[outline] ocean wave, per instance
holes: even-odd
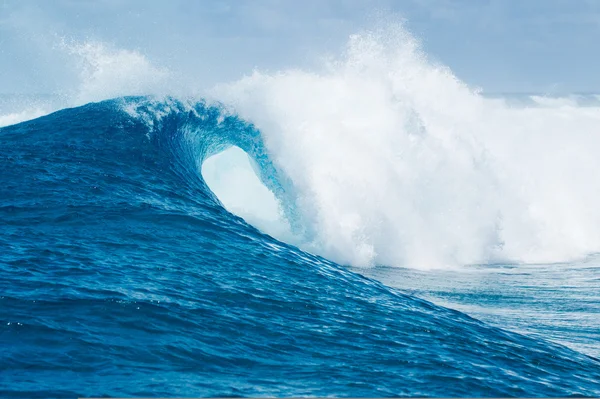
[[[4,396],[114,395],[237,395],[330,395],[342,392],[357,396],[425,395],[518,396],[598,395],[598,361],[563,347],[491,327],[456,311],[448,310],[382,285],[336,264],[267,236],[224,209],[202,179],[201,162],[232,144],[244,150],[258,164],[260,180],[275,193],[286,191],[285,184],[256,127],[210,103],[148,98],[125,98],[65,110],[0,130],[3,146],[0,181],[2,235],[0,319],[7,350],[2,353]],[[64,370],[67,376],[57,388],[57,370]]]

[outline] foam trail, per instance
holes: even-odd
[[[594,174],[600,165],[599,107],[576,107],[572,102],[535,100],[536,106],[516,107],[498,99],[487,99],[456,78],[448,68],[429,61],[414,38],[398,25],[352,36],[343,55],[318,72],[288,70],[273,74],[256,72],[239,81],[216,88],[213,95],[233,105],[235,111],[259,128],[274,163],[293,183],[300,222],[304,228],[304,248],[344,263],[360,266],[379,264],[428,268],[501,261],[528,262],[555,262],[583,256],[600,249],[600,209],[596,204],[600,191],[600,181]]]

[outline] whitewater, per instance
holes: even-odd
[[[240,215],[273,236],[330,259],[355,266],[383,265],[417,268],[439,268],[486,263],[548,263],[580,259],[597,252],[600,240],[600,212],[595,205],[595,198],[600,192],[600,182],[591,177],[600,162],[595,155],[599,150],[600,95],[485,95],[457,79],[447,67],[429,60],[417,41],[401,26],[387,26],[351,36],[341,56],[328,58],[320,71],[288,70],[270,74],[256,71],[240,80],[209,89],[201,96],[255,125],[275,170],[257,173],[263,180],[248,186],[224,183],[223,203],[238,202]],[[152,66],[140,53],[108,48],[102,43],[61,43],[80,68],[80,84],[71,93],[29,102],[0,116],[2,126],[36,117],[55,109],[118,96],[158,93],[157,102],[174,85],[167,70]],[[244,156],[231,154],[225,164],[234,180],[236,170],[255,179]],[[275,184],[287,184],[285,193],[263,192],[270,178],[280,180]],[[197,93],[176,96],[193,105],[200,98]]]
[[[436,396],[597,396],[600,392],[599,334],[600,294],[600,211],[596,204],[600,188],[595,172],[600,166],[600,96],[593,94],[488,94],[459,80],[450,69],[425,54],[418,40],[399,24],[354,33],[338,55],[326,57],[318,69],[252,70],[244,78],[203,89],[189,89],[166,68],[153,65],[142,53],[115,48],[103,43],[60,40],[57,46],[79,72],[76,86],[45,96],[5,95],[0,98],[0,138],[2,142],[0,187],[2,307],[0,318],[8,351],[0,357],[4,366],[0,393],[5,396],[140,395],[261,396],[265,395]]]
[[[236,111],[259,129],[275,164],[293,183],[294,203],[281,200],[284,208],[293,206],[300,218],[307,249],[343,263],[361,266],[386,265],[430,268],[492,262],[553,262],[576,259],[597,251],[600,240],[600,212],[594,206],[600,183],[585,172],[598,168],[600,105],[580,108],[575,101],[534,98],[536,106],[514,107],[503,101],[486,99],[455,78],[447,68],[428,62],[416,44],[404,31],[377,31],[351,37],[343,58],[331,61],[326,72],[286,71],[273,76],[257,73],[222,89],[220,98],[233,105]]]

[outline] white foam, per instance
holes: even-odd
[[[256,72],[242,80],[216,88],[213,95],[232,104],[241,116],[257,124],[276,167],[288,175],[297,191],[297,209],[306,233],[303,248],[341,262],[363,267],[376,264],[429,268],[507,260],[519,262],[551,262],[579,257],[600,250],[600,209],[597,205],[600,183],[595,171],[600,169],[600,107],[578,108],[576,104],[538,100],[535,107],[513,107],[502,101],[486,99],[455,77],[449,69],[428,60],[415,40],[400,26],[352,35],[343,55],[331,61],[322,71],[287,70],[274,74]]]
[[[0,127],[8,126],[39,117],[47,114],[48,112],[47,110],[40,108],[30,108],[17,112],[0,115]]]
[[[557,108],[572,107],[576,107],[579,105],[576,96],[566,97],[553,97],[545,96],[533,95],[529,98],[537,105],[544,107]]]

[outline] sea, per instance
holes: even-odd
[[[429,61],[412,41],[372,33],[352,36],[344,53],[320,70],[253,71],[241,79],[216,86],[199,96],[153,93],[104,97],[111,80],[86,86],[80,95],[5,93],[0,98],[0,396],[8,398],[127,397],[405,397],[600,397],[600,176],[600,95],[589,93],[486,93],[459,80],[448,67]],[[97,96],[90,96],[90,87],[102,87]]]

